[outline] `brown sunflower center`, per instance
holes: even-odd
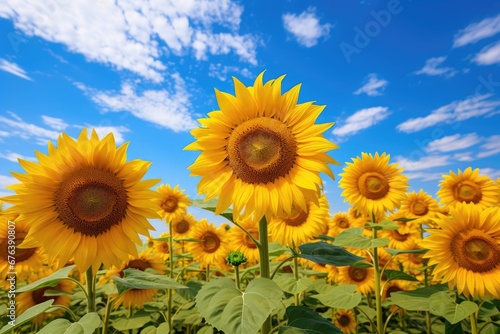
[[[114,225],[119,224],[126,215],[128,200],[127,192],[122,181],[112,172],[99,170],[92,168],[86,168],[74,172],[65,179],[56,193],[55,200],[55,204],[56,210],[62,222],[69,227],[80,233],[91,236],[96,236],[107,231]]]
[[[406,233],[400,233],[400,232],[396,230],[392,230],[392,232],[391,234],[393,238],[394,239],[398,241],[402,242],[406,241],[409,237],[410,235]]]
[[[386,196],[389,191],[389,184],[385,176],[377,172],[369,172],[362,174],[358,181],[358,188],[361,194],[365,197],[369,199],[376,200],[380,199]]]
[[[169,244],[166,242],[162,242],[159,247],[161,252],[167,254],[169,253]]]
[[[214,253],[219,248],[221,241],[218,236],[214,233],[210,232],[206,232],[201,239],[200,245],[205,253]]]
[[[474,229],[460,233],[451,241],[451,251],[455,259],[460,266],[468,270],[475,272],[486,272],[493,269],[500,264],[500,247],[493,238],[480,230]]]
[[[349,271],[348,272],[350,279],[356,282],[362,282],[364,281],[368,274],[366,269],[357,268],[353,267],[349,267]]]
[[[420,201],[415,201],[410,205],[410,209],[412,213],[418,216],[423,216],[428,213],[429,209],[427,205],[424,203]]]
[[[44,296],[45,291],[48,290],[55,290],[57,289],[57,285],[56,287],[43,287],[39,289],[32,291],[32,299],[35,304],[39,304],[44,302],[48,300],[55,299],[55,296]]]
[[[189,222],[183,219],[178,222],[174,224],[174,229],[176,233],[181,234],[188,232],[190,226]]]
[[[337,223],[338,227],[343,228],[349,228],[350,225],[348,220],[344,218],[340,218],[342,219],[339,219]]]
[[[389,287],[386,291],[386,298],[389,298],[393,292],[403,291],[404,290],[400,288],[400,287],[396,285],[393,285]]]
[[[423,263],[423,254],[421,253],[409,253],[408,256],[409,261],[416,265],[422,265]]]
[[[245,182],[251,184],[272,182],[280,177],[287,175],[294,164],[297,151],[297,144],[293,135],[288,127],[283,123],[275,119],[263,117],[248,120],[237,127],[230,135],[227,148],[229,164],[237,176]]]
[[[481,189],[479,185],[473,182],[469,181],[463,181],[458,184],[455,189],[455,196],[458,201],[470,203],[471,202],[475,204],[481,200],[482,196]]]
[[[15,250],[15,255],[16,262],[21,262],[30,259],[34,255],[38,248],[29,248],[23,249],[16,247]],[[8,255],[12,255],[8,252],[8,246],[9,246],[7,237],[0,242],[0,258],[7,259]],[[14,246],[22,243],[27,234],[24,232],[16,232],[14,242]]]
[[[307,220],[308,216],[308,213],[300,209],[298,209],[292,208],[292,214],[289,216],[283,219],[286,225],[294,227],[300,226],[304,224]]]
[[[176,197],[170,196],[169,195],[161,204],[161,208],[165,211],[169,213],[171,213],[175,211],[177,209],[178,205],[178,200]]]
[[[247,247],[253,249],[257,248],[257,246],[249,236],[245,233],[244,234],[244,242]],[[248,230],[248,232],[252,234],[252,235],[257,241],[259,238],[259,234],[257,230],[253,230]]]
[[[350,317],[346,314],[343,314],[337,317],[338,322],[341,326],[346,327],[351,323],[351,321]]]

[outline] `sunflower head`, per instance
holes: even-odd
[[[374,268],[359,268],[351,266],[344,266],[342,267],[338,267],[338,273],[336,277],[336,282],[339,284],[355,284],[357,291],[363,294],[367,294],[373,291],[375,287],[374,280]]]
[[[450,206],[463,202],[466,203],[472,203],[485,208],[498,205],[500,202],[500,187],[492,180],[486,176],[479,176],[479,169],[477,168],[473,170],[470,166],[462,172],[460,168],[456,174],[451,170],[449,175],[443,175],[443,179],[440,183],[440,188],[437,194],[443,204]]]
[[[156,188],[159,195],[155,202],[159,205],[160,209],[158,212],[161,217],[165,219],[167,223],[180,221],[186,213],[187,208],[191,203],[187,195],[184,194],[184,190],[179,190],[177,185],[173,188],[169,185],[163,184]]]
[[[337,162],[324,153],[338,147],[324,138],[322,133],[334,124],[315,124],[316,119],[324,108],[310,102],[297,104],[300,84],[282,95],[281,84],[283,77],[263,83],[263,73],[257,77],[253,86],[247,87],[234,78],[235,96],[216,90],[216,96],[220,109],[209,113],[209,117],[198,120],[203,127],[190,131],[197,140],[185,148],[191,150],[200,150],[201,154],[189,168],[194,176],[201,176],[198,192],[206,195],[206,200],[219,197],[216,214],[223,212],[232,204],[235,220],[244,220],[252,214],[257,221],[265,215],[269,218],[286,214],[290,215],[292,206],[305,209],[307,200],[316,201],[323,184],[318,172],[322,172],[333,178],[333,174],[327,164]]]
[[[343,190],[342,195],[353,207],[356,210],[363,214],[370,216],[371,214],[382,215],[387,211],[392,211],[400,206],[401,201],[404,197],[408,186],[407,177],[400,173],[403,172],[396,163],[389,164],[390,156],[384,153],[380,156],[377,152],[374,156],[363,152],[361,158],[357,157],[352,159],[353,163],[347,162],[347,167],[345,167],[339,185]]]
[[[226,266],[225,259],[228,253],[228,243],[226,235],[227,232],[220,227],[218,229],[205,219],[201,219],[197,225],[196,225],[191,233],[192,238],[199,240],[199,242],[190,242],[186,244],[186,250],[192,254],[193,254],[194,260],[199,262],[203,266],[217,266],[215,265]]]
[[[189,214],[183,214],[180,219],[174,220],[172,223],[172,233],[174,238],[184,238],[188,237],[193,228],[197,222],[197,221],[194,216],[193,216]]]
[[[149,229],[154,229],[146,219],[158,217],[155,204],[150,200],[156,196],[154,191],[148,190],[159,180],[141,180],[151,164],[140,160],[126,161],[127,143],[116,149],[113,134],[109,134],[101,140],[93,129],[89,139],[87,129],[83,129],[76,141],[63,132],[59,137],[57,149],[50,141],[48,147],[48,155],[36,152],[38,163],[19,159],[22,167],[26,170],[26,174],[12,173],[21,183],[9,187],[17,193],[4,199],[14,205],[8,209],[22,214],[31,228],[20,247],[29,248],[44,246],[50,258],[59,258],[58,262],[63,266],[71,257],[81,272],[92,266],[95,272],[103,262],[107,268],[113,264],[119,265],[123,259],[127,259],[129,254],[137,254],[135,243],[142,244],[138,234],[149,236]]]
[[[356,333],[356,329],[357,325],[354,313],[350,310],[344,309],[337,309],[334,314],[334,317],[333,321],[334,323],[343,333],[348,334],[352,334]]]

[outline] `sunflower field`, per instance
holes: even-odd
[[[350,210],[332,214],[323,189],[323,177],[335,178],[329,165],[340,165],[329,153],[339,147],[322,135],[333,123],[315,124],[324,107],[310,102],[298,104],[299,85],[282,94],[282,77],[265,82],[261,73],[250,88],[234,79],[235,95],[215,90],[219,109],[211,112],[191,132],[195,140],[184,149],[199,151],[199,157],[187,168],[198,181],[199,199],[190,199],[178,185],[161,184],[160,179],[144,179],[151,162],[127,159],[127,144],[117,147],[112,133],[100,139],[95,130],[82,130],[77,139],[61,133],[56,144],[49,142],[47,154],[36,152],[37,161],[18,160],[25,173],[11,173],[20,182],[9,187],[15,194],[0,199],[5,203],[0,214],[0,271],[3,278],[0,311],[2,321],[0,333],[105,333],[270,334],[372,333],[383,334],[424,333],[456,333],[489,334],[500,333],[500,180],[493,180],[471,167],[444,175],[436,199],[422,190],[411,192],[403,169],[391,162],[389,153],[363,153],[347,162],[337,180]],[[217,227],[206,218],[197,218],[187,212],[192,205],[225,217],[228,222]],[[156,238],[150,238],[151,218],[164,220],[167,232]]]

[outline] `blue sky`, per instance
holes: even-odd
[[[412,191],[422,189],[435,196],[441,175],[471,166],[494,178],[500,177],[500,70],[500,2],[496,1],[305,1],[276,1],[187,0],[162,3],[155,1],[99,1],[92,5],[83,0],[19,1],[5,0],[0,3],[0,195],[9,193],[2,187],[16,182],[9,171],[22,171],[16,158],[34,159],[34,149],[46,153],[48,140],[55,140],[61,130],[75,137],[83,127],[97,127],[102,134],[113,130],[118,142],[130,141],[128,157],[154,161],[147,177],[160,177],[164,183],[178,184],[192,197],[196,197],[197,178],[190,177],[187,168],[199,153],[182,149],[194,139],[188,131],[197,125],[196,119],[217,108],[213,88],[233,92],[232,75],[250,86],[258,74],[265,70],[265,80],[285,74],[284,90],[302,82],[300,102],[313,100],[326,107],[318,122],[337,122],[325,136],[341,146],[330,154],[342,164],[363,152],[388,152],[392,162],[400,162],[409,178]],[[337,182],[326,178],[325,186],[332,213],[346,209]],[[332,166],[337,176],[343,167]]]

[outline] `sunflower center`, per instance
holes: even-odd
[[[376,200],[385,197],[389,190],[389,186],[388,182],[385,177],[381,174],[376,172],[367,172],[360,177],[358,181],[358,188],[361,194],[365,197],[369,199]]]
[[[345,219],[344,220],[343,218],[338,221],[338,227],[343,228],[349,228],[350,224],[349,226],[349,221]]]
[[[451,250],[455,259],[461,267],[474,272],[486,272],[493,269],[500,264],[500,247],[493,238],[482,231],[475,229],[459,233],[454,239],[451,244]]]
[[[151,266],[149,262],[140,259],[136,259],[129,262],[126,267],[129,268],[131,268],[139,270],[144,271],[149,268],[151,268]]]
[[[38,248],[29,248],[23,249],[16,247],[15,250],[15,256],[16,262],[24,261],[32,257],[35,253]],[[6,237],[0,245],[0,258],[7,259],[10,254],[8,251],[8,247],[9,245]],[[23,232],[16,232],[16,237],[14,240],[14,245],[18,245],[22,243],[27,234]]]
[[[350,267],[349,266],[349,271],[348,271],[350,279],[356,282],[363,282],[367,276],[367,270],[365,269]]]
[[[221,242],[218,236],[215,234],[211,232],[206,232],[201,239],[202,240],[200,243],[202,248],[205,253],[212,253],[216,251],[219,247]]]
[[[35,304],[39,304],[44,302],[48,300],[55,299],[55,297],[53,296],[44,296],[45,291],[50,289],[54,290],[57,288],[55,287],[42,287],[42,288],[35,290],[32,293],[32,298]]]
[[[404,291],[399,286],[393,285],[388,288],[386,292],[386,296],[389,297],[391,296],[391,293],[400,291]]]
[[[253,249],[257,248],[256,244],[253,241],[245,232],[244,234],[244,241],[247,247]],[[249,233],[251,233],[253,237],[257,240],[259,239],[259,234],[257,230],[249,230]]]
[[[122,180],[118,179],[114,173],[107,171],[99,170],[92,168],[85,168],[74,172],[65,179],[56,193],[55,200],[55,204],[56,210],[62,222],[69,227],[80,233],[91,236],[96,236],[107,231],[114,225],[119,224],[126,215],[128,203],[128,196]]]
[[[289,216],[283,219],[286,225],[294,227],[300,226],[306,222],[307,220],[308,214],[302,210],[298,209],[292,208],[292,214]]]
[[[174,212],[177,208],[178,206],[178,202],[177,198],[173,197],[167,197],[161,204],[161,208],[165,211],[169,213],[170,213]]]
[[[409,236],[409,234],[404,233],[400,233],[396,230],[393,230],[392,232],[392,236],[395,240],[403,242],[407,240]]]
[[[417,201],[413,203],[412,203],[410,207],[411,212],[416,215],[418,216],[422,216],[428,213],[429,210],[427,205],[426,204],[421,202],[422,201]]]
[[[416,265],[422,265],[423,263],[423,254],[421,253],[410,253],[409,255],[408,253],[408,258],[410,261],[411,262]]]
[[[187,232],[188,232],[190,225],[188,224],[190,223],[185,220],[182,220],[174,224],[174,228],[175,232],[180,233],[178,234],[183,234]]]
[[[473,182],[469,181],[463,181],[458,184],[455,190],[455,196],[460,202],[464,202],[477,204],[481,200],[482,196],[481,190],[479,185]]]
[[[264,117],[251,119],[239,125],[230,135],[227,148],[229,164],[237,176],[245,182],[251,184],[272,182],[277,179],[286,175],[294,165],[297,149],[297,143],[289,128],[283,123],[275,119]]]
[[[336,319],[338,319],[338,323],[342,326],[347,327],[350,323],[350,317],[347,315],[341,315],[341,316]]]
[[[169,252],[169,246],[167,242],[162,242],[160,246],[160,251],[163,253],[168,254]]]

